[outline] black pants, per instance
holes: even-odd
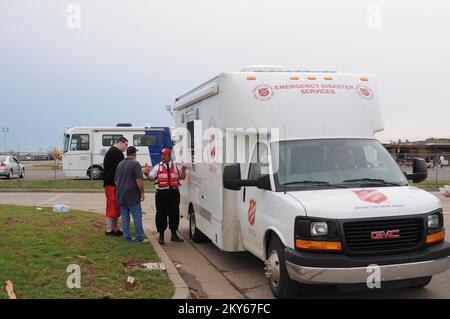
[[[156,211],[156,225],[158,233],[164,232],[167,228],[167,221],[169,218],[169,228],[172,232],[178,230],[180,215],[179,209],[180,199],[180,194],[178,189],[169,189],[165,190],[157,190],[155,197]]]

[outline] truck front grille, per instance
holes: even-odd
[[[382,254],[408,251],[416,249],[423,245],[424,237],[424,220],[421,218],[409,218],[407,219],[380,219],[352,222],[344,222],[343,226],[345,238],[346,251],[351,254]],[[388,236],[393,233],[399,236]]]

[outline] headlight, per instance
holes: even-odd
[[[311,236],[327,236],[328,234],[328,227],[327,222],[311,222],[310,227],[310,232]]]
[[[440,226],[440,218],[439,214],[433,214],[428,216],[428,228],[431,229],[439,228]]]

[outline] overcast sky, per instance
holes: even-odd
[[[33,151],[52,146],[61,146],[63,133],[69,126],[114,125],[119,122],[130,122],[136,125],[172,125],[172,119],[163,107],[177,96],[223,71],[234,71],[251,64],[281,65],[296,69],[322,69],[349,72],[368,72],[377,74],[386,130],[377,136],[383,141],[400,138],[413,140],[431,137],[450,137],[450,46],[448,40],[450,33],[450,5],[448,1],[380,0],[316,0],[312,1],[260,0],[177,0],[152,1],[144,0],[123,1],[89,0],[68,1],[56,0],[0,0],[0,127],[10,127],[6,146],[23,151]],[[81,8],[81,28],[69,28],[67,24],[72,2]],[[4,134],[0,138],[0,150],[4,149]]]

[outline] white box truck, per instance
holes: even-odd
[[[426,286],[435,274],[448,270],[450,266],[450,245],[444,240],[445,234],[442,207],[439,199],[427,192],[409,184],[408,180],[419,182],[427,177],[425,160],[414,158],[413,174],[403,173],[385,148],[378,142],[374,135],[384,129],[374,75],[305,71],[290,71],[280,67],[254,66],[238,72],[223,73],[180,97],[168,108],[174,117],[176,128],[186,128],[191,138],[174,137],[176,153],[183,155],[183,143],[188,143],[183,156],[194,159],[188,166],[188,176],[181,188],[182,212],[189,214],[190,236],[196,243],[208,238],[223,251],[249,251],[263,261],[272,292],[277,297],[294,297],[305,284],[371,285],[375,287],[398,286]],[[231,142],[226,132],[222,136],[205,133],[211,128],[232,132],[232,141],[244,137],[247,151],[234,153],[231,161],[228,155],[239,148]],[[213,154],[214,162],[204,161],[197,150],[201,144],[203,154]]]

